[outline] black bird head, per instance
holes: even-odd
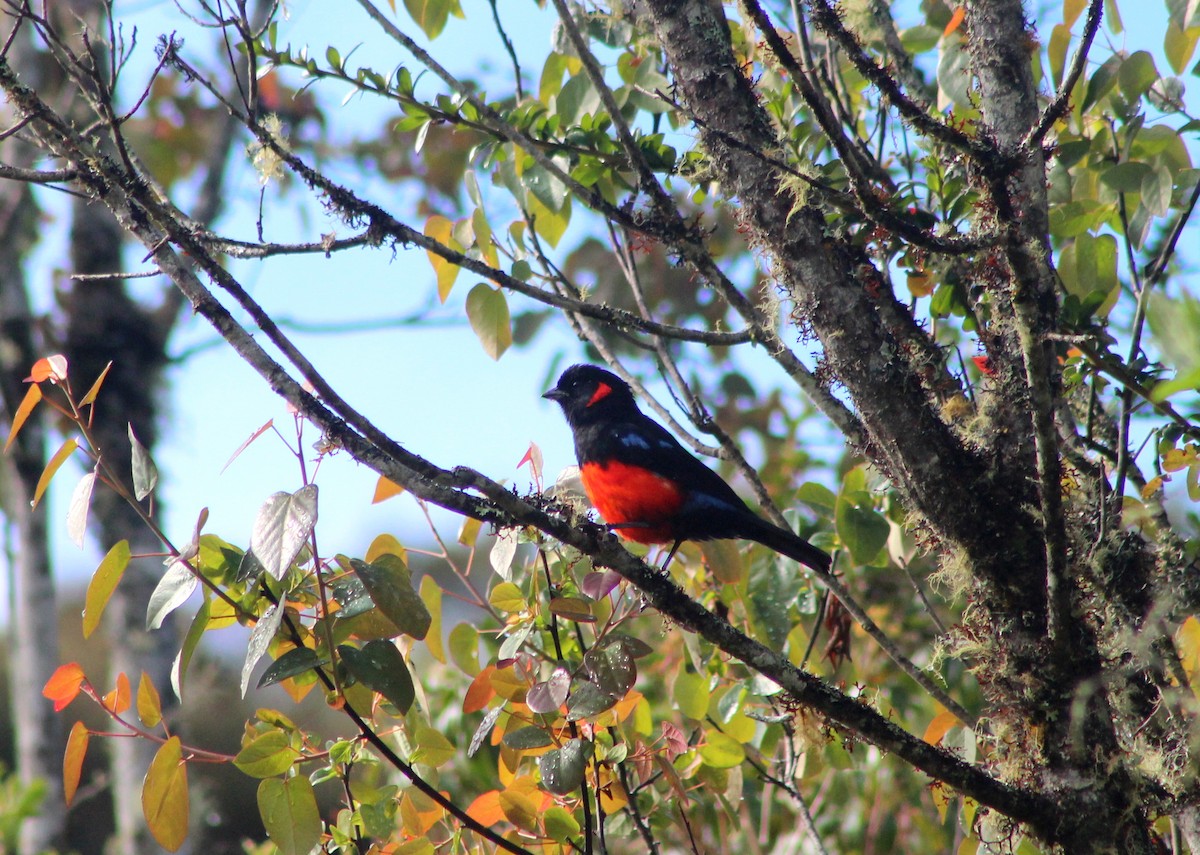
[[[637,411],[637,406],[629,385],[611,372],[591,365],[579,364],[570,367],[563,372],[554,388],[544,394],[544,398],[557,402],[561,407],[571,427],[586,423],[596,418],[610,417],[617,413]]]

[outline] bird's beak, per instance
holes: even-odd
[[[542,395],[543,398],[558,402],[559,401],[566,397],[566,393],[562,390],[558,388],[553,388]]]

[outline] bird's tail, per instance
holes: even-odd
[[[743,529],[738,536],[758,542],[779,553],[820,572],[828,573],[833,559],[827,553],[790,531],[779,527],[756,516],[747,515],[743,522]]]

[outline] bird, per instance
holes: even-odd
[[[829,555],[794,533],[759,517],[718,474],[685,449],[668,430],[641,412],[629,385],[610,371],[588,364],[576,364],[564,370],[554,387],[541,396],[559,404],[571,429],[585,494],[609,528],[624,539],[643,544],[672,545],[662,568],[666,569],[682,542],[721,539],[752,540],[815,570],[827,574],[832,563]]]

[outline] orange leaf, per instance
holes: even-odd
[[[494,666],[490,665],[485,668],[475,677],[466,693],[463,704],[463,714],[469,714],[483,710],[495,695],[495,691],[492,685],[491,677],[495,670]]]
[[[83,761],[85,757],[90,737],[90,731],[82,722],[77,721],[70,731],[64,756],[63,769],[64,798],[67,805],[71,804],[76,793],[81,775]]]
[[[82,669],[77,663],[69,663],[59,667],[54,673],[43,688],[42,693],[45,697],[54,701],[55,712],[59,712],[72,702],[77,695],[86,678]]]
[[[934,717],[928,726],[923,737],[924,741],[932,745],[938,745],[949,730],[960,724],[958,719],[951,711],[943,710]]]
[[[120,715],[130,707],[132,694],[130,681],[125,672],[120,672],[117,677],[117,686],[103,697],[103,706],[115,715]]]
[[[423,836],[439,821],[443,818],[445,811],[431,798],[414,788],[405,792],[400,801],[399,811],[405,831],[414,836]]]
[[[39,383],[49,379],[53,384],[67,378],[67,360],[63,355],[57,354],[52,356],[39,359],[32,368],[30,376],[25,378],[25,382],[32,382]]]
[[[35,489],[32,505],[36,506],[56,473],[78,447],[78,442],[74,437],[65,441],[48,463],[39,479]]]
[[[12,425],[4,449],[6,453],[26,420],[43,396],[39,386],[35,384],[30,386],[12,419]]]
[[[500,805],[500,792],[495,789],[478,796],[467,809],[467,814],[486,827],[491,827],[505,819],[505,815]]]
[[[943,36],[948,36],[957,30],[962,23],[965,17],[965,5],[957,7],[952,14],[951,18],[943,32]]]
[[[404,492],[404,487],[395,483],[386,477],[380,476],[377,482],[372,500],[372,504],[377,504]]]

